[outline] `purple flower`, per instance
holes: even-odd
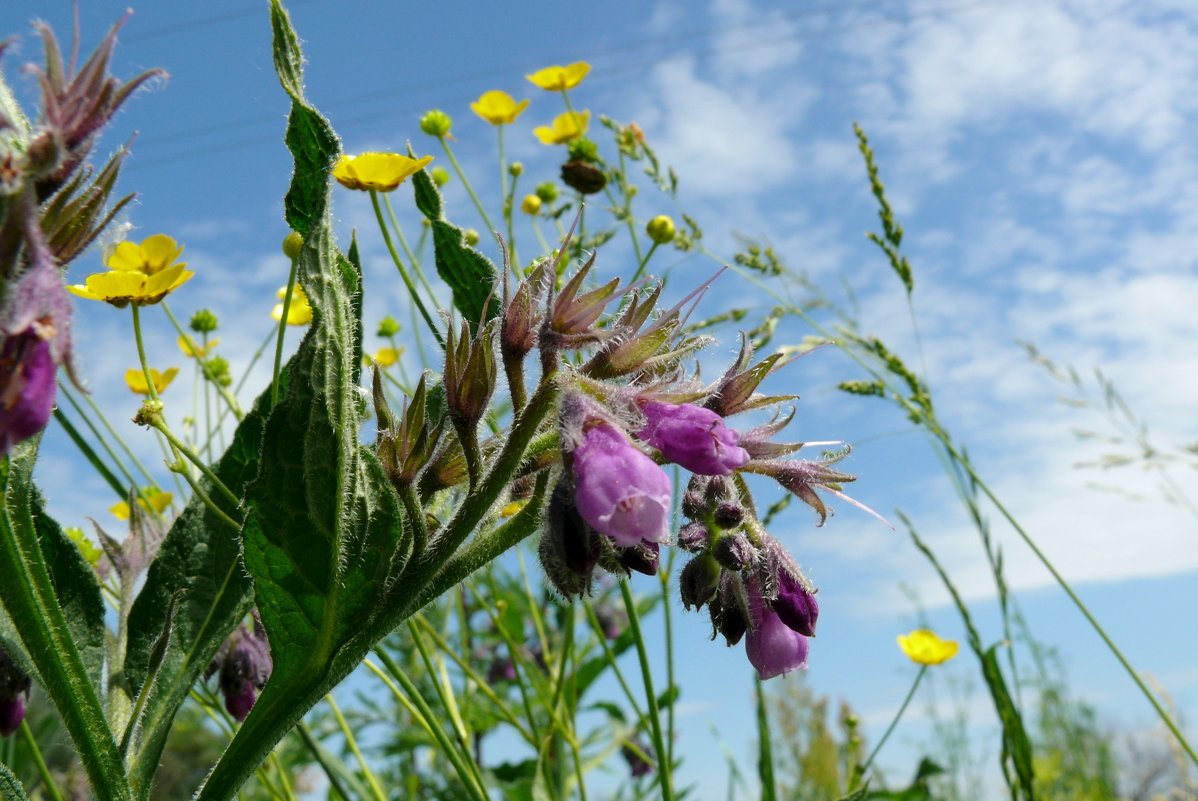
[[[31,685],[30,677],[15,663],[4,649],[0,646],[0,737],[8,737],[18,729],[25,715],[25,701],[28,697]]]
[[[219,686],[225,698],[225,706],[230,715],[239,722],[245,720],[272,672],[273,664],[265,632],[256,616],[253,629],[244,625],[238,628],[222,648],[216,658],[219,663]]]
[[[667,538],[672,494],[670,479],[654,461],[635,447],[619,429],[608,422],[593,420],[583,428],[582,441],[573,451],[573,470],[576,481],[575,502],[580,515],[594,529],[608,536],[619,546],[632,547],[644,542],[662,542]]]
[[[49,340],[41,338],[33,329],[26,332],[6,337],[0,347],[0,455],[7,454],[13,446],[38,433],[46,426],[54,405],[56,390],[56,366]]]
[[[793,670],[807,668],[808,642],[806,637],[786,625],[775,611],[766,604],[759,591],[752,583],[748,585],[750,611],[754,624],[746,634],[746,654],[762,680],[785,674]]]
[[[739,446],[739,433],[725,426],[721,416],[712,411],[693,404],[672,404],[650,401],[641,407],[648,423],[637,435],[655,448],[669,461],[678,464],[696,474],[726,476],[749,461],[750,457],[747,451]]]
[[[653,765],[645,757],[654,758],[652,749],[638,737],[634,737],[621,747],[621,753],[627,764],[632,778],[639,778],[649,774],[653,771]]]
[[[819,610],[817,598],[784,568],[778,571],[778,595],[770,605],[781,621],[795,632],[809,637],[814,636]]]

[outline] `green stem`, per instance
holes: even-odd
[[[102,447],[126,481],[126,488],[138,486],[138,482],[109,444],[107,440],[100,432],[91,418],[82,408],[67,383],[59,380],[58,387],[60,392],[84,421]],[[143,474],[151,485],[157,484],[146,470],[138,464]],[[84,395],[93,405],[93,410],[98,410],[89,395]],[[109,426],[108,430],[110,434],[116,435]],[[126,491],[121,497],[125,499]],[[115,437],[119,442],[119,437]]]
[[[307,723],[301,720],[296,727],[301,739],[313,757],[321,766],[334,792],[340,795],[342,801],[350,801],[351,797],[343,784],[334,767],[329,763],[327,754],[321,750],[319,744]]]
[[[445,344],[437,327],[425,306],[403,263],[398,254],[392,241],[391,236],[382,214],[377,191],[370,189],[370,196],[375,215],[386,246],[415,305],[440,346],[444,349]]]
[[[654,241],[649,249],[641,260],[629,283],[635,283],[642,275],[649,261],[659,246],[658,242]]]
[[[584,608],[592,628],[604,652],[605,657],[635,714],[638,721],[645,721],[645,714],[641,709],[630,686],[624,676],[622,671],[619,667],[618,662],[608,643],[606,634],[597,616],[589,599],[584,599]]]
[[[631,210],[632,198],[629,194],[627,178],[626,161],[624,152],[621,148],[619,152],[619,179],[621,190],[625,199],[624,210],[626,223],[628,227],[636,258],[639,262],[643,261],[642,251],[636,226]]]
[[[54,418],[61,426],[80,451],[120,498],[125,499],[128,488],[123,486],[121,482],[102,461],[99,456],[59,408],[54,408],[53,413]]]
[[[491,222],[483,205],[474,190],[453,153],[446,138],[442,136],[438,138],[455,172],[459,178],[479,213],[485,226],[489,232],[499,231]]]
[[[922,665],[911,687],[899,708],[894,718],[862,765],[857,770],[857,775],[854,780],[865,775],[876,757],[894,730],[909,704],[913,698],[920,683],[928,669],[928,665]]]
[[[759,740],[758,771],[761,784],[761,801],[777,801],[778,797],[774,766],[771,732],[765,695],[760,677],[755,675],[754,680],[755,700],[758,736]]]
[[[435,293],[422,268],[420,260],[407,243],[406,238],[399,224],[390,200],[390,192],[383,195],[383,202],[388,214],[389,219],[401,248],[409,260],[416,274],[417,278],[428,294],[432,303],[436,306],[438,302]]]
[[[372,794],[377,801],[387,801],[387,797],[362,754],[355,738],[331,692],[325,698],[334,715],[348,747],[355,758],[366,779]]]
[[[672,631],[671,595],[669,591],[669,585],[678,549],[672,548],[666,563],[665,571],[659,574],[662,587],[662,599],[665,635],[665,651],[667,671],[667,689],[672,695],[676,680],[675,676],[674,645]],[[667,711],[667,726],[666,733],[668,753],[665,758],[666,769],[672,769],[675,728],[675,703],[671,702]],[[677,489],[682,486],[679,480],[679,468],[674,466],[674,485]],[[680,503],[680,494],[676,493]],[[678,529],[677,522],[674,528]]]
[[[670,766],[664,762],[665,756],[668,752],[665,745],[648,656],[634,598],[627,580],[622,578],[619,583],[638,655],[646,697],[647,707],[658,765],[657,773],[663,801],[672,801],[673,797],[672,780]]]
[[[147,386],[148,394],[151,400],[158,400],[156,388],[152,379],[145,353],[141,329],[139,312],[140,306],[134,302],[130,307],[132,311],[133,327],[139,360]]]
[[[298,266],[298,258],[291,259],[289,275],[282,306],[282,313],[280,317],[276,341],[271,387],[271,407],[277,405],[279,398],[279,380],[285,336]]]
[[[217,392],[233,413],[237,420],[241,420],[244,415],[236,400],[227,388],[209,378],[207,371],[202,370],[205,377],[214,387]],[[188,336],[165,301],[160,305],[178,334],[184,337]],[[206,332],[203,341],[203,347],[205,351],[205,357],[209,356],[207,353],[208,341]],[[220,420],[216,423],[219,427]]]
[[[424,512],[414,487],[411,483],[400,488],[399,495],[413,532],[413,547],[411,559],[419,559],[426,550],[429,539],[429,534]]]
[[[63,797],[55,783],[35,738],[26,720],[22,720],[20,724],[20,732],[33,758],[38,773],[46,791],[54,801],[64,801]]]
[[[198,467],[203,474],[212,484],[235,508],[240,506],[240,500],[204,461],[181,440],[173,433],[159,415],[152,419],[151,424],[155,429],[161,432],[174,449]]]

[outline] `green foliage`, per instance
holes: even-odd
[[[27,797],[21,784],[12,773],[4,764],[0,763],[0,798],[3,801],[28,801]]]
[[[858,141],[858,147],[865,161],[872,192],[879,204],[879,216],[883,229],[882,236],[871,232],[867,234],[868,238],[883,251],[896,275],[900,278],[909,298],[914,288],[913,273],[907,258],[900,251],[903,235],[903,228],[897,221],[885,194],[873,153],[865,133],[859,125],[854,124],[854,131]]]

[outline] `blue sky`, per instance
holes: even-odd
[[[786,4],[741,0],[642,3],[425,5],[400,14],[398,4],[310,1],[291,5],[308,56],[308,94],[329,116],[350,151],[403,148],[441,155],[416,126],[421,112],[439,106],[454,116],[459,159],[490,206],[498,196],[493,132],[466,107],[483,91],[499,87],[534,102],[508,138],[508,154],[527,163],[527,186],[556,174],[555,157],[527,132],[559,112],[559,103],[521,78],[540,66],[586,58],[594,70],[574,96],[579,106],[638,124],[681,179],[678,207],[642,186],[640,217],[684,209],[702,221],[712,249],[731,255],[736,232],[767,238],[781,256],[833,293],[852,286],[863,326],[918,363],[902,289],[864,235],[877,221],[850,125],[858,120],[869,133],[916,272],[915,306],[938,410],[986,477],[1145,673],[1160,681],[1189,719],[1198,716],[1198,656],[1187,609],[1197,604],[1198,526],[1186,511],[1160,501],[1156,477],[1134,467],[1102,472],[1075,469],[1110,448],[1076,439],[1071,428],[1106,430],[1100,417],[1056,402],[1062,388],[1029,361],[1015,340],[1030,340],[1060,362],[1104,369],[1163,446],[1193,441],[1198,361],[1198,163],[1198,12],[1186,2],[883,2]],[[180,239],[198,276],[171,302],[180,316],[209,305],[225,320],[222,349],[237,371],[268,331],[274,289],[286,280],[280,199],[291,167],[280,140],[287,106],[272,72],[264,4],[214,0],[203,8],[175,1],[138,5],[116,51],[118,75],[162,65],[172,77],[133,98],[100,148],[104,153],[138,132],[120,187],[140,194],[127,217],[136,239],[162,230]],[[905,693],[912,671],[893,643],[915,620],[912,590],[943,634],[962,635],[935,576],[903,536],[842,505],[822,530],[804,510],[787,515],[777,532],[821,586],[822,620],[807,679],[816,691],[852,702],[877,738]],[[984,556],[926,440],[880,402],[841,396],[834,385],[857,375],[848,361],[826,348],[774,378],[773,389],[802,394],[794,436],[854,442],[852,495],[888,516],[906,510],[977,607],[989,640],[1000,639]],[[1074,691],[1097,706],[1112,728],[1133,732],[1152,726],[1146,705],[1031,554],[995,521],[1011,584],[1036,636],[1062,649]],[[714,721],[734,752],[748,757],[750,672],[741,650],[706,642],[707,623],[689,614],[680,629],[685,715],[683,779],[722,788],[721,752],[708,731]],[[122,420],[135,406],[117,377],[135,362],[126,316],[95,304],[80,304],[77,357],[100,402]],[[60,436],[50,435],[40,476],[56,512],[66,525],[105,515],[110,500]],[[365,203],[340,192],[335,211],[343,244],[356,226],[368,258],[367,323],[406,309]],[[0,33],[22,32],[23,44],[3,65],[25,97],[31,88],[15,66],[39,56],[26,21],[39,14],[68,36],[69,4],[17,2],[0,7]],[[926,726],[917,708],[883,762],[904,775]],[[670,255],[652,263],[678,286],[707,278],[715,263]],[[85,47],[95,42],[126,4],[94,0],[81,7]],[[747,284],[725,275],[706,310],[761,303]],[[149,348],[166,364],[180,364],[169,328],[160,320]],[[482,227],[456,181],[446,193],[451,218]],[[600,270],[631,273],[626,248],[600,256]],[[982,737],[993,728],[979,694],[974,723]],[[409,194],[395,195],[401,219],[415,231]],[[145,460],[159,462],[154,445],[128,427]],[[94,252],[75,266],[72,280],[100,267]],[[1091,488],[1093,482],[1118,485],[1140,502]],[[806,332],[790,325],[775,342],[796,342]],[[724,341],[704,361],[714,366],[732,347]],[[1193,495],[1194,474],[1177,471],[1176,478]],[[968,676],[975,666],[961,659],[950,670]]]

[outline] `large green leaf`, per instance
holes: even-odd
[[[498,301],[492,297],[489,306],[487,302],[496,285],[498,274],[495,266],[484,254],[465,243],[463,230],[444,219],[442,202],[438,191],[426,172],[422,170],[413,176],[413,185],[417,206],[429,221],[432,229],[436,270],[452,290],[454,305],[475,330],[485,311],[487,320],[498,314]]]
[[[0,487],[3,491],[3,512],[0,519],[0,596],[42,683],[57,708],[81,758],[96,797],[102,801],[131,798],[119,750],[107,724],[90,668],[95,617],[92,591],[99,591],[94,575],[62,532],[45,516],[30,480],[39,442],[35,439],[18,447],[13,455],[0,461]],[[61,586],[66,582],[78,582],[78,587]],[[84,649],[74,640],[78,631]]]
[[[28,801],[27,797],[21,784],[6,766],[0,763],[0,801]]]
[[[167,611],[176,592],[183,589],[175,610],[171,634],[161,668],[149,691],[132,760],[131,779],[140,797],[145,797],[157,766],[174,716],[224,640],[248,612],[252,604],[251,586],[242,563],[240,537],[196,496],[192,497],[166,536],[129,615],[125,675],[131,692],[135,697],[145,686],[152,647],[165,628]],[[241,498],[248,482],[257,475],[259,452],[271,395],[268,387],[239,424],[230,445],[214,469],[221,481]],[[210,498],[220,498],[206,479],[201,482]],[[289,371],[283,369],[279,382],[285,387]]]

